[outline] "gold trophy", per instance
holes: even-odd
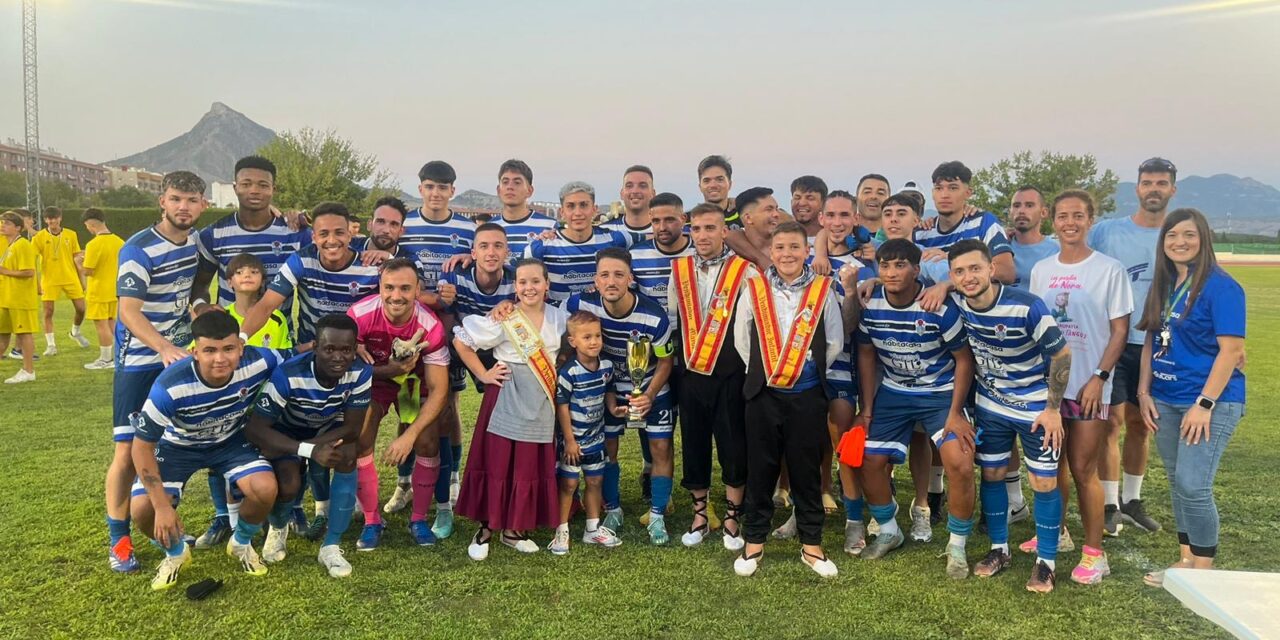
[[[627,368],[633,387],[630,396],[630,406],[634,407],[634,401],[642,395],[641,384],[647,372],[651,350],[650,346],[651,338],[647,336],[642,336],[637,332],[633,332],[627,343]],[[644,428],[646,423],[644,417],[637,414],[634,408],[630,407],[627,428]]]

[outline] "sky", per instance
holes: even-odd
[[[535,199],[553,200],[560,185],[576,178],[595,184],[602,201],[615,200],[624,167],[640,162],[654,169],[656,189],[695,199],[697,161],[712,152],[727,155],[734,165],[734,192],[760,184],[785,192],[792,177],[821,175],[832,188],[852,189],[859,175],[873,171],[888,175],[895,189],[907,180],[926,181],[937,163],[958,158],[975,170],[1023,149],[1094,155],[1123,180],[1133,180],[1138,162],[1155,154],[1175,161],[1182,175],[1237,174],[1280,185],[1280,0],[1004,2],[918,2],[703,0],[493,2],[488,0],[381,1],[297,0],[38,0],[41,145],[95,163],[137,152],[187,131],[216,100],[279,132],[308,126],[333,130],[379,160],[412,190],[417,169],[427,160],[446,159],[458,170],[458,188],[494,191],[498,164],[513,156],[534,168]],[[0,139],[22,139],[20,1],[0,2]]]

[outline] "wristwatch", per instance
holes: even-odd
[[[1216,404],[1216,401],[1205,396],[1202,395],[1197,398],[1197,405],[1204,409],[1208,410],[1212,410]]]
[[[1111,375],[1110,371],[1099,368],[1094,370],[1093,375],[1097,377],[1104,382],[1108,381]]]

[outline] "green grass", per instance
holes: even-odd
[[[0,550],[0,637],[449,637],[828,637],[857,635],[877,638],[1222,637],[1221,630],[1181,607],[1171,595],[1142,586],[1141,574],[1176,559],[1175,537],[1167,530],[1153,536],[1126,530],[1121,538],[1106,541],[1114,573],[1101,587],[1083,588],[1065,579],[1079,552],[1064,554],[1059,588],[1043,598],[1022,589],[1032,563],[1018,553],[1012,571],[995,579],[954,582],[943,577],[944,527],[937,527],[933,544],[910,544],[881,563],[862,562],[842,555],[839,517],[829,518],[824,543],[842,572],[836,580],[822,580],[799,563],[796,542],[770,542],[760,574],[747,580],[732,575],[731,558],[715,538],[697,549],[651,547],[634,517],[641,512],[636,439],[628,436],[624,445],[625,545],[610,552],[576,544],[568,557],[520,556],[497,544],[484,564],[467,560],[465,545],[475,526],[463,521],[453,538],[429,549],[409,545],[406,513],[391,517],[382,549],[356,554],[352,533],[345,544],[355,572],[348,580],[330,580],[315,562],[316,544],[291,538],[289,558],[261,579],[242,577],[222,551],[199,552],[181,578],[181,588],[207,576],[226,580],[226,587],[204,602],[187,602],[180,589],[152,594],[147,585],[161,553],[134,535],[145,570],[134,576],[113,575],[106,564],[101,481],[110,456],[110,374],[82,370],[97,348],[77,350],[61,337],[63,354],[37,362],[37,382],[0,389]],[[1274,475],[1280,386],[1280,324],[1269,320],[1280,315],[1280,269],[1244,267],[1232,269],[1249,294],[1249,416],[1229,447],[1217,480],[1222,523],[1220,567],[1228,569],[1279,571],[1280,494],[1258,480]],[[1167,525],[1172,523],[1165,478],[1154,450],[1145,495],[1151,514]],[[202,473],[194,478],[180,513],[190,530],[201,531],[211,511]],[[676,535],[689,523],[689,497],[677,490],[677,512],[668,522]],[[478,404],[474,394],[463,398],[463,422],[470,425]],[[1014,544],[1032,535],[1031,523],[1014,525],[1011,537]],[[395,472],[383,469],[383,498],[389,495]],[[66,333],[69,305],[60,305],[60,335]],[[976,535],[969,554],[975,562],[985,540]],[[11,375],[18,363],[5,359],[0,377]],[[1078,518],[1071,516],[1071,528],[1080,541]],[[535,537],[545,545],[549,531]],[[574,522],[575,541],[583,524]]]

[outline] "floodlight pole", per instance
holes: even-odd
[[[22,0],[23,83],[24,97],[25,163],[26,173],[26,207],[31,213],[35,225],[38,229],[42,220],[42,204],[40,191],[38,97],[37,82],[36,13],[36,0]]]

